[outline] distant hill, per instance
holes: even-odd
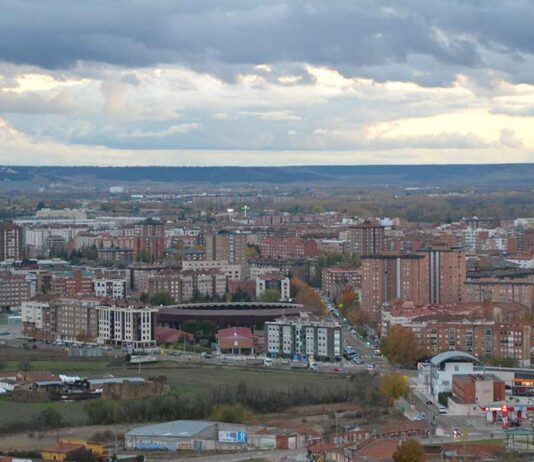
[[[376,165],[354,166],[300,166],[278,167],[82,167],[40,167],[34,166],[14,167],[8,166],[0,167],[0,182],[26,182],[40,184],[44,182],[75,182],[89,180],[102,185],[139,182],[192,183],[222,184],[227,183],[266,183],[281,184],[304,183],[368,185],[372,186],[385,185],[421,187],[430,186],[453,186],[470,185],[494,187],[534,187],[534,164],[486,164],[482,165]]]

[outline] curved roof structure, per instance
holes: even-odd
[[[461,359],[476,362],[480,362],[476,357],[466,352],[458,351],[452,350],[454,351],[448,351],[440,353],[432,358],[430,361],[433,365],[438,365],[444,362],[448,361]]]
[[[165,306],[166,311],[170,309],[183,310],[187,309],[194,310],[264,310],[281,309],[296,310],[303,311],[304,306],[300,304],[284,302],[207,302],[203,303],[185,303]]]

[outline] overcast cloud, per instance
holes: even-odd
[[[224,164],[263,165],[319,163],[534,162],[534,4],[528,0],[376,0],[298,1],[209,0],[129,1],[0,0],[0,164]]]

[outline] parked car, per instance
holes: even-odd
[[[447,414],[448,411],[446,407],[442,406],[439,406],[439,414]]]

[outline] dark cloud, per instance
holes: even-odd
[[[249,0],[231,1],[196,0],[192,1],[117,1],[103,0],[90,2],[54,0],[28,0],[24,1],[0,0],[0,61],[41,66],[48,69],[72,68],[78,61],[89,61],[129,67],[154,65],[158,63],[177,63],[232,78],[237,68],[265,63],[308,63],[331,66],[352,75],[362,68],[386,66],[387,74],[383,78],[397,78],[395,63],[403,64],[400,69],[401,78],[409,80],[422,79],[423,83],[444,82],[444,73],[435,62],[454,68],[469,68],[485,66],[479,50],[483,47],[501,53],[515,53],[517,60],[534,51],[534,9],[528,0],[512,2],[488,0],[480,1],[444,0],[393,1],[379,0],[338,0],[334,2],[319,0],[253,1]],[[424,62],[408,64],[411,56],[427,57]],[[435,71],[440,74],[435,79],[431,76]]]

